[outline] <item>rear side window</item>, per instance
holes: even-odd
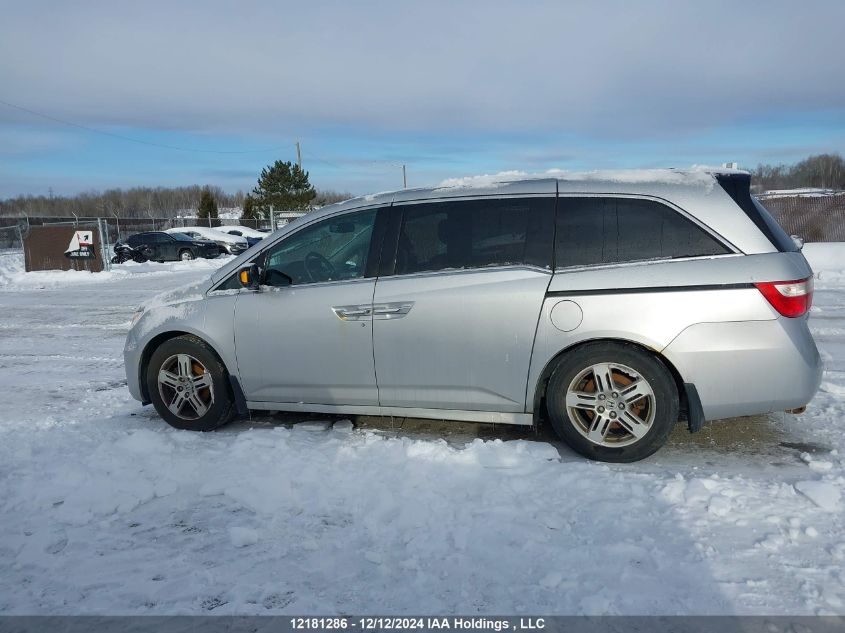
[[[521,198],[517,199],[486,199],[466,201],[445,201],[406,206],[403,210],[403,221],[400,229],[396,259],[395,274],[402,274],[449,269],[481,268],[493,266],[530,264],[549,268],[551,264],[554,205],[554,198]]]
[[[604,198],[560,198],[557,216],[555,263],[557,268],[725,254],[731,251],[694,223],[666,205],[650,200],[608,197]]]

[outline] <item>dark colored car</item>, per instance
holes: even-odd
[[[216,258],[220,253],[220,247],[214,241],[196,239],[180,233],[168,233],[155,231],[135,234],[126,239],[126,243],[134,249],[141,252],[148,260],[163,261],[191,260],[199,257],[206,258]]]

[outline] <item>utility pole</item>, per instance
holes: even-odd
[[[301,170],[301,152],[300,143],[298,140],[295,145],[296,145],[297,159],[297,164],[300,168]]]
[[[404,189],[407,189],[407,185],[406,168],[405,164],[402,165],[403,186]]]

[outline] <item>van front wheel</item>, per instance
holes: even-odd
[[[642,459],[656,452],[666,441],[679,415],[679,393],[672,375],[660,360],[635,346],[616,343],[593,343],[581,347],[563,356],[550,377],[546,392],[546,400],[550,421],[558,436],[574,450],[592,459],[609,462],[630,462]]]
[[[210,348],[199,338],[188,335],[170,339],[161,344],[153,353],[147,368],[146,378],[149,397],[160,416],[173,427],[186,430],[209,431],[217,428],[230,420],[233,412],[233,400],[230,394],[225,367]]]

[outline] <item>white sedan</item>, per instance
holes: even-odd
[[[225,252],[234,255],[238,255],[246,250],[249,246],[248,242],[246,238],[233,235],[223,232],[216,228],[203,227],[199,226],[188,226],[184,227],[176,227],[166,230],[167,233],[181,233],[199,239],[203,239],[215,241]]]

